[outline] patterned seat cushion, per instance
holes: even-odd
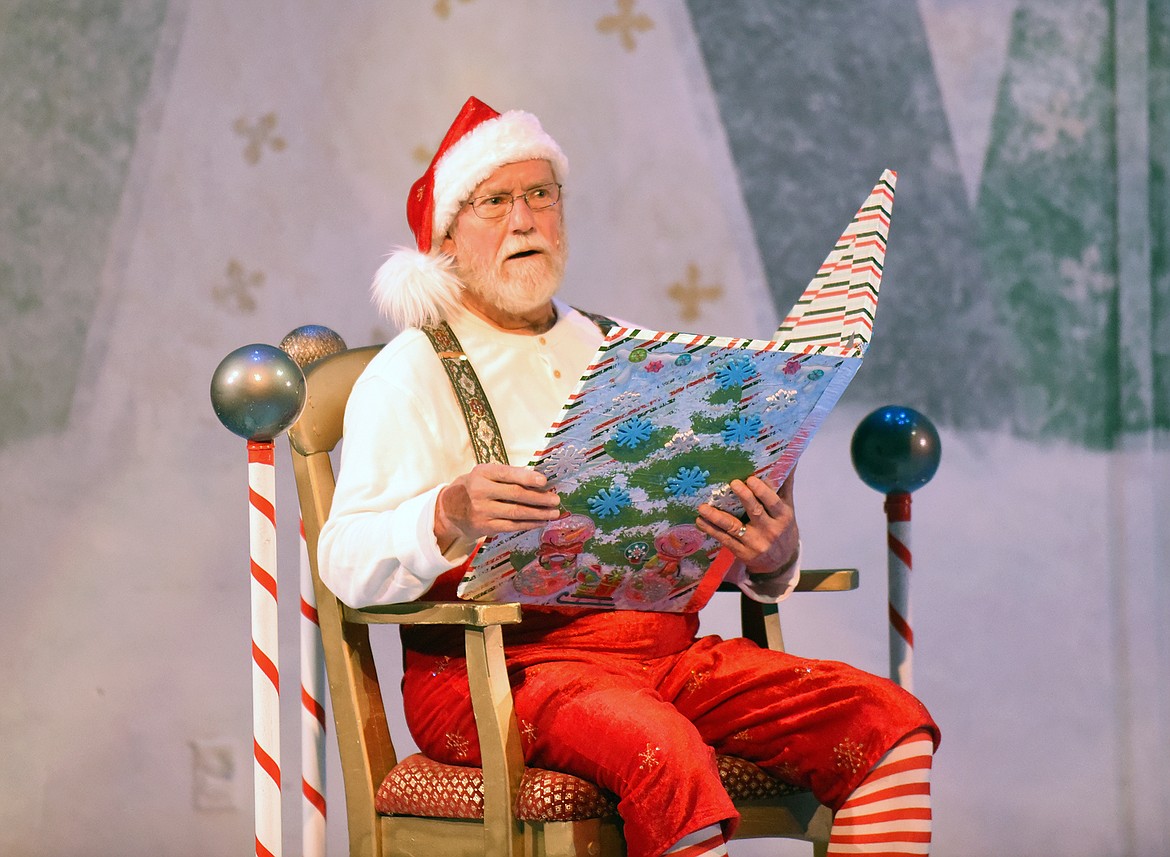
[[[375,808],[380,814],[451,818],[483,818],[483,782],[482,769],[441,764],[417,753],[403,760],[390,771],[380,786],[375,797]]]
[[[766,799],[802,791],[800,787],[789,784],[772,776],[751,762],[737,757],[719,755],[717,759],[717,765],[722,784],[733,801]]]
[[[415,753],[393,768],[379,788],[375,801],[376,810],[382,814],[450,818],[483,818],[483,778],[482,769],[442,764]],[[574,821],[608,816],[616,812],[616,796],[587,781],[561,772],[527,768],[521,780],[516,809],[517,818],[523,821]],[[735,757],[719,756],[717,762],[722,782],[733,800],[763,799],[801,790],[777,780],[752,763]]]

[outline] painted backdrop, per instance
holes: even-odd
[[[1170,698],[1166,539],[1170,391],[1167,154],[1170,150],[1170,0],[737,0],[430,0],[320,4],[294,0],[3,0],[0,4],[0,383],[0,680],[0,853],[32,857],[235,854],[252,848],[245,448],[212,415],[207,387],[218,360],[242,343],[278,340],[301,323],[327,324],[357,346],[394,335],[368,303],[368,281],[392,245],[410,241],[403,214],[405,194],[466,96],[538,113],[572,161],[565,202],[573,246],[565,293],[573,303],[668,329],[767,337],[886,166],[900,173],[881,301],[867,363],[801,463],[796,494],[809,565],[856,564],[864,577],[856,594],[794,598],[783,610],[791,649],[885,671],[885,553],[881,498],[858,481],[847,459],[851,430],[870,408],[893,401],[927,412],[943,432],[943,467],[914,502],[916,688],[945,731],[936,766],[935,853],[948,856],[1170,854]],[[280,449],[281,587],[296,590],[295,502]],[[340,779],[330,772],[330,853],[344,854]],[[286,852],[299,852],[298,794],[286,789]],[[283,663],[296,664],[295,603],[284,618]],[[732,855],[791,853],[775,843],[735,843]],[[730,628],[730,603],[703,620],[712,632]],[[211,801],[199,788],[209,763],[222,789]],[[296,772],[297,740],[287,737],[284,766]],[[296,729],[296,699],[287,699],[285,722]]]

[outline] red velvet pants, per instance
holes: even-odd
[[[881,757],[908,733],[926,728],[937,738],[937,728],[921,702],[889,681],[836,662],[803,659],[762,649],[744,639],[696,638],[697,616],[632,612],[536,615],[526,610],[525,620],[506,640],[506,654],[525,755],[530,765],[567,772],[597,783],[617,795],[630,857],[656,856],[691,831],[720,821],[730,833],[738,817],[715,772],[714,752],[746,758],[785,780],[811,789],[822,802],[837,809]],[[480,755],[471,708],[460,632],[411,629],[403,631],[406,670],[403,684],[409,729],[423,752],[436,760],[456,764],[479,764]]]

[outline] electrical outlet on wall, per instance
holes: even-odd
[[[193,770],[193,806],[200,811],[221,811],[238,809],[243,772],[241,764],[242,754],[236,742],[228,739],[207,739],[191,741]]]

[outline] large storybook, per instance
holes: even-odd
[[[718,586],[731,563],[732,555],[694,526],[697,506],[705,502],[743,518],[743,509],[728,483],[755,475],[776,488],[785,480],[813,435],[858,370],[870,339],[883,267],[896,174],[886,170],[771,341],[617,327],[609,332],[530,463],[561,496],[562,517],[528,532],[496,535],[483,541],[459,587],[459,596],[470,599],[599,608],[680,612],[700,608]]]

